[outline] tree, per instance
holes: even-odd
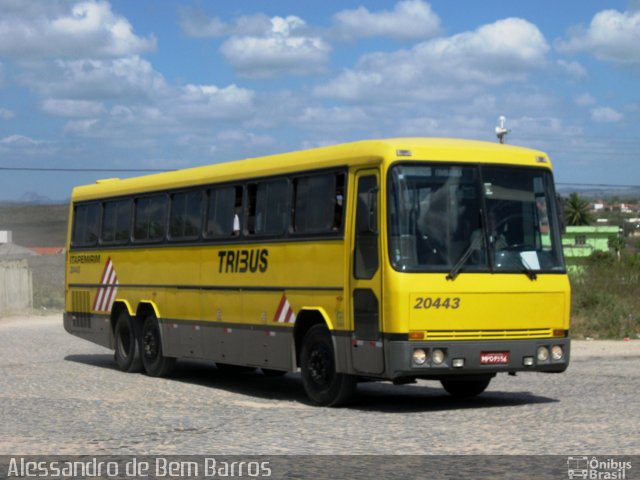
[[[578,226],[590,224],[595,220],[589,209],[589,202],[574,192],[565,200],[565,211],[566,221],[569,226]]]

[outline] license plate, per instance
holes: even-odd
[[[509,352],[481,352],[480,359],[480,364],[509,364]]]

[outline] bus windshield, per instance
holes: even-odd
[[[395,165],[389,173],[388,216],[389,251],[392,265],[397,271],[437,271],[450,272],[452,279],[460,272],[525,272],[535,277],[535,272],[563,272],[564,268],[552,176],[547,170],[522,167],[421,163]]]

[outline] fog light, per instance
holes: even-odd
[[[452,366],[455,368],[461,368],[464,366],[465,360],[462,358],[457,358],[452,360]]]
[[[434,349],[432,353],[432,363],[435,365],[441,365],[444,361],[445,355],[443,350],[439,349]]]
[[[524,357],[523,360],[523,365],[526,366],[533,366],[534,364],[534,357]]]
[[[563,357],[563,350],[562,346],[558,345],[556,345],[552,347],[551,352],[551,356],[553,360],[557,361],[562,359]]]
[[[412,359],[414,364],[419,366],[424,365],[427,359],[427,355],[425,351],[422,349],[418,348],[413,350]]]
[[[540,346],[537,350],[537,358],[539,362],[546,362],[549,358],[549,350],[548,348],[544,346]]]

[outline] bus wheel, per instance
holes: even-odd
[[[151,315],[146,318],[143,326],[141,346],[142,346],[142,361],[146,374],[153,377],[161,377],[169,375],[172,371],[176,362],[176,358],[167,357],[163,356],[161,339],[158,321],[155,315]]]
[[[322,406],[338,406],[347,402],[355,391],[357,380],[355,376],[340,373],[336,372],[335,359],[330,333],[325,325],[314,325],[306,334],[303,341],[300,357],[301,370],[303,385],[307,395],[314,404]]]
[[[479,395],[487,388],[491,380],[492,376],[479,376],[474,378],[454,379],[456,378],[441,379],[441,383],[444,389],[452,396],[460,398],[467,398]]]
[[[133,321],[126,311],[121,311],[118,316],[114,330],[115,348],[114,358],[119,369],[124,372],[138,372],[142,370],[142,362],[139,350],[138,342],[135,333]]]

